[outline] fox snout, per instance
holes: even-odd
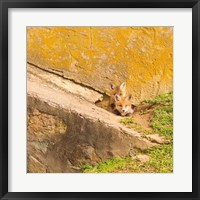
[[[126,109],[122,109],[121,114],[123,116],[130,114],[134,113],[133,112],[132,108],[124,108]]]
[[[124,108],[122,110],[123,113],[127,112],[127,110],[128,109]]]

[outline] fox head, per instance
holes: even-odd
[[[135,106],[133,105],[131,101],[132,97],[131,95],[123,97],[124,96],[115,95],[115,110],[117,110],[120,114],[121,116],[125,116],[129,114],[132,114],[134,110]]]
[[[111,83],[110,86],[111,91],[111,95],[115,96],[116,95],[122,96],[126,96],[126,83],[124,82],[122,83],[118,86],[115,86],[115,85]]]

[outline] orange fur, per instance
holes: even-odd
[[[131,101],[131,96],[127,96],[123,97],[124,96],[115,95],[115,104],[114,111],[118,111],[119,112],[121,116],[125,116],[133,113],[134,109]]]
[[[110,86],[111,90],[110,95],[110,99],[109,104],[111,105],[115,103],[115,96],[117,95],[121,97],[125,97],[126,95],[126,84],[124,81],[123,83],[117,86],[116,86],[112,84]]]

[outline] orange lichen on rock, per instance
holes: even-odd
[[[173,86],[173,27],[27,27],[27,61],[42,68],[49,69],[53,69],[57,72],[61,73],[66,77],[75,81],[91,87],[102,92],[109,94],[109,86],[110,82],[117,84],[126,81],[128,93],[132,94],[134,102],[137,103],[142,100],[151,98],[161,93],[171,91]]]

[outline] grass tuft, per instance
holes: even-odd
[[[125,125],[132,125],[134,122],[135,124],[135,122],[134,118],[130,117],[126,117],[121,119],[120,118],[120,123],[123,123]]]

